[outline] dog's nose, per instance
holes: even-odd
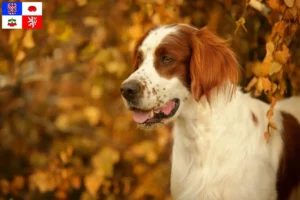
[[[139,82],[135,81],[131,81],[123,83],[120,90],[121,90],[121,93],[124,98],[128,100],[131,100],[138,96],[138,95],[141,91],[141,87]]]

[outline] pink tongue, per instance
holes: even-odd
[[[151,111],[134,111],[133,114],[133,118],[135,122],[140,123],[144,123],[148,118],[151,114]]]
[[[139,111],[135,110],[137,111],[133,111],[133,118],[135,122],[140,123],[144,123],[148,118],[149,120],[152,111]],[[174,107],[175,105],[175,101],[171,101],[161,108],[154,110],[155,113],[163,112],[165,115],[169,115]]]
[[[175,101],[170,101],[170,102],[165,105],[165,106],[160,109],[165,115],[169,115],[174,107],[175,105]]]

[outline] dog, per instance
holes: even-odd
[[[267,143],[263,134],[267,131],[268,121],[266,114],[271,106],[246,94],[237,86],[240,72],[236,57],[225,41],[221,39],[206,28],[198,29],[188,25],[179,24],[156,27],[147,32],[137,43],[134,53],[133,72],[122,84],[121,93],[126,105],[133,113],[133,119],[140,127],[148,129],[170,122],[174,123],[173,130],[174,140],[172,152],[171,191],[172,198],[176,200],[278,200],[299,199],[300,161],[300,97],[294,97],[277,102],[272,118],[277,128]]]

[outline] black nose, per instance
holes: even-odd
[[[123,83],[120,90],[121,90],[121,93],[124,98],[128,100],[132,100],[137,97],[140,93],[141,91],[141,87],[139,82],[135,81],[130,81]]]

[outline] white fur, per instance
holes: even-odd
[[[265,114],[268,110],[269,106],[242,93],[238,90],[230,102],[225,103],[227,98],[221,93],[209,107],[205,99],[201,99],[198,104],[191,96],[188,103],[185,102],[183,110],[175,121],[171,187],[172,195],[174,199],[183,200],[187,199],[224,200],[276,200],[276,177],[280,155],[282,148],[282,140],[280,134],[281,128],[281,117],[278,112],[275,112],[274,121],[278,126],[278,130],[272,137],[267,145],[264,136],[268,122]],[[253,112],[258,118],[258,125],[255,124],[251,118]]]
[[[276,178],[280,156],[282,151],[283,143],[281,138],[282,126],[282,118],[278,109],[274,113],[273,120],[277,127],[268,144],[264,137],[268,122],[266,115],[269,105],[252,98],[247,94],[243,94],[238,88],[230,101],[226,89],[221,92],[213,92],[211,105],[203,96],[197,103],[178,78],[167,79],[158,75],[154,67],[154,51],[165,36],[176,31],[176,27],[160,27],[150,32],[138,50],[143,52],[145,58],[143,63],[138,70],[131,75],[126,81],[135,79],[141,81],[145,86],[144,97],[138,106],[142,109],[152,109],[161,106],[174,98],[180,99],[180,106],[174,118],[174,141],[172,158],[171,191],[174,200],[273,200],[277,199],[276,188]],[[295,112],[293,105],[300,102],[299,98],[278,102],[278,108],[288,112]],[[257,124],[252,120],[252,112],[257,118]],[[153,88],[157,90],[156,94],[151,93]],[[300,110],[297,117],[300,122]],[[151,95],[147,95],[150,91]]]

